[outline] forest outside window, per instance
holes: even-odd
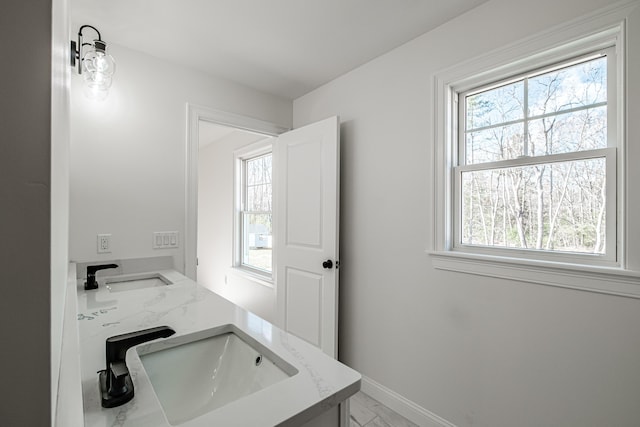
[[[239,262],[240,266],[260,275],[271,277],[273,269],[273,218],[272,205],[273,197],[272,174],[272,154],[268,153],[242,160],[241,175],[242,175],[239,237],[240,245],[240,257]]]
[[[616,262],[617,185],[616,156],[617,137],[615,48],[609,48],[466,91],[458,94],[458,132],[457,155],[453,169],[453,240],[455,249],[469,252],[547,260],[609,264]]]

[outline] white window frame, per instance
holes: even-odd
[[[271,272],[266,271],[243,263],[244,236],[243,217],[245,198],[245,184],[246,180],[245,169],[245,165],[246,161],[270,154],[273,155],[273,138],[269,137],[264,140],[259,141],[234,152],[234,214],[233,265],[234,269],[247,275],[268,286],[273,286],[274,278],[274,270],[276,254],[275,241],[272,247],[272,263]],[[274,215],[275,199],[275,165],[272,157],[272,215]],[[271,229],[274,236],[275,230]]]
[[[622,6],[550,30],[537,36],[439,72],[434,77],[434,144],[433,163],[434,203],[433,242],[428,252],[435,268],[484,276],[640,298],[640,272],[627,270],[627,249],[629,242],[624,241],[626,222],[626,173],[624,160],[626,156],[625,109],[625,17],[631,6]],[[494,247],[488,253],[481,248],[468,250],[455,243],[456,209],[455,194],[458,141],[458,94],[514,76],[607,48],[616,46],[616,101],[607,107],[615,110],[616,120],[607,124],[615,128],[617,142],[615,155],[608,154],[609,161],[616,160],[615,229],[616,240],[615,259],[605,260],[599,266],[585,260],[559,259],[554,252],[548,257],[532,256],[530,249],[524,253],[510,249],[504,254],[496,252]]]
[[[615,46],[610,46],[580,56],[562,60],[549,66],[526,71],[506,80],[494,81],[466,91],[454,94],[454,108],[457,104],[457,118],[466,118],[465,97],[511,82],[519,81],[526,77],[544,73],[590,59],[607,56],[607,122],[615,125],[607,127],[607,148],[533,157],[526,156],[514,159],[480,163],[467,165],[465,161],[465,120],[458,120],[457,132],[453,136],[457,141],[451,141],[455,155],[452,166],[454,183],[451,196],[453,205],[452,244],[454,250],[466,253],[541,260],[574,264],[582,264],[615,267],[619,265],[617,254],[617,206],[618,192],[616,168],[617,164],[617,104],[618,90],[616,70],[618,63]],[[605,254],[572,253],[556,251],[496,247],[462,244],[461,191],[462,174],[466,172],[526,166],[598,158],[603,157],[606,163],[606,229]],[[524,119],[525,127],[529,120],[526,110]]]

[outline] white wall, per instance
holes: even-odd
[[[273,288],[251,279],[233,269],[233,238],[234,174],[234,151],[265,137],[249,133],[237,131],[230,135],[207,145],[199,150],[198,209],[198,260],[197,277],[199,283],[231,301],[271,322],[276,322],[275,312],[276,296]]]
[[[104,260],[165,255],[173,255],[178,269],[183,270],[185,248],[152,250],[152,232],[178,230],[184,239],[185,198],[186,102],[259,119],[290,127],[292,112],[291,102],[173,64],[115,45],[109,45],[110,53],[116,58],[117,70],[109,96],[102,104],[83,97],[80,76],[74,75],[72,81],[71,115],[72,121],[70,221],[70,259],[74,261]],[[96,237],[98,233],[112,233],[112,254],[96,254]],[[108,41],[108,34],[102,36]]]
[[[432,249],[434,198],[432,169],[434,102],[433,97],[434,73],[532,35],[612,3],[607,0],[492,0],[462,16],[294,101],[294,128],[336,114],[341,116],[341,256],[340,359],[366,376],[419,406],[423,414],[433,413],[458,426],[639,426],[638,392],[640,388],[640,300],[506,280],[435,270],[426,251]],[[628,20],[629,41],[629,155],[634,165],[640,161],[638,116],[640,75],[640,12],[638,8]],[[635,266],[640,258],[638,227],[631,224],[626,237],[631,242],[630,263]],[[631,212],[637,212],[640,201],[632,186],[640,182],[635,166],[630,172],[631,190],[629,194]]]
[[[67,0],[53,0],[52,34],[53,42],[51,108],[51,270],[51,372],[52,377],[51,388],[52,416],[55,416],[60,379],[60,372],[62,360],[61,354],[68,271],[69,241],[69,162],[70,140],[70,81],[71,69],[68,62],[69,54],[69,6]]]

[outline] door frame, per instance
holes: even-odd
[[[227,112],[186,102],[186,142],[185,165],[185,218],[183,243],[184,247],[184,275],[195,281],[197,280],[197,223],[198,201],[198,167],[199,145],[199,121],[205,121],[242,130],[265,134],[271,136],[277,136],[291,129],[273,123],[234,113]]]

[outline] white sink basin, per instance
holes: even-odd
[[[109,277],[105,281],[106,288],[111,292],[118,292],[134,290],[152,287],[164,286],[172,284],[172,282],[158,273],[143,273],[141,274],[126,275]]]
[[[226,404],[263,389],[297,374],[297,370],[265,347],[230,323],[224,326],[188,335],[171,338],[154,343],[138,346],[136,350],[149,379],[170,424],[175,426],[214,410]]]

